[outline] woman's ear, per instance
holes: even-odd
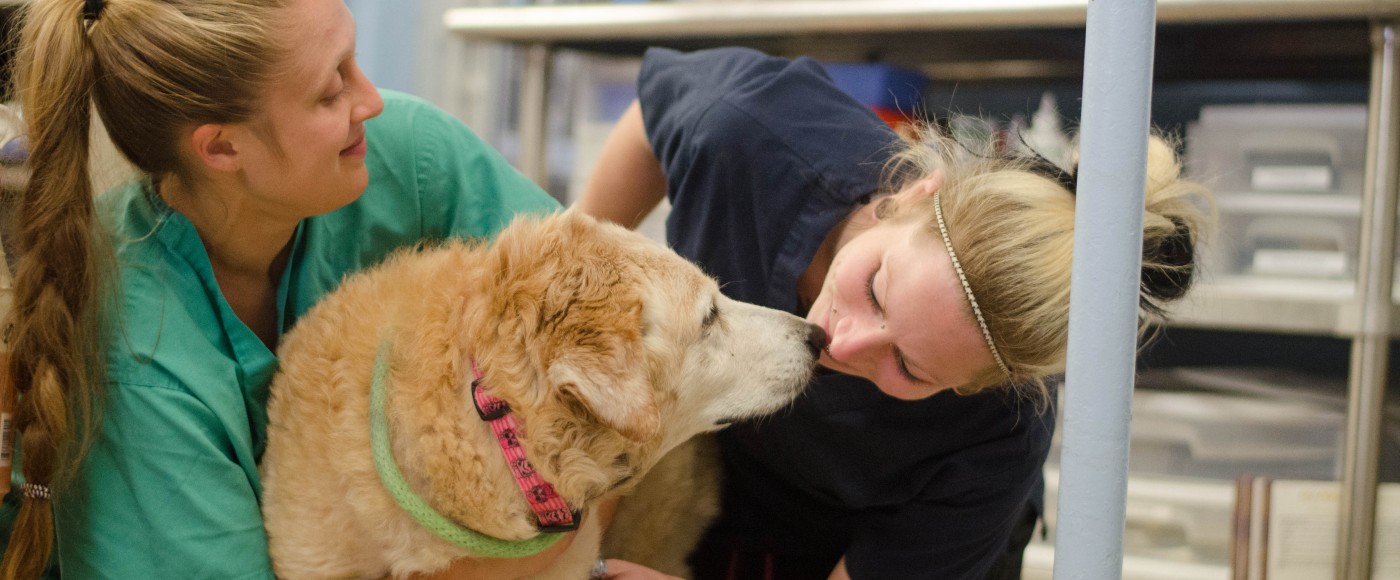
[[[892,195],[882,198],[871,204],[871,215],[875,221],[886,219],[894,214],[901,206],[905,207],[920,200],[930,198],[941,186],[944,179],[943,171],[939,170],[921,179],[905,189]]]
[[[907,196],[907,200],[911,202],[933,197],[931,196],[942,187],[944,179],[944,174],[942,170],[937,170],[920,180],[899,194]]]
[[[190,141],[194,157],[204,166],[216,171],[232,172],[237,170],[240,166],[238,152],[231,134],[232,130],[228,125],[216,124],[205,124],[197,127],[190,133]]]

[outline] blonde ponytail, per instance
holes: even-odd
[[[80,0],[32,0],[25,8],[15,79],[29,130],[30,185],[17,206],[17,265],[10,376],[22,396],[16,418],[21,447],[25,497],[0,569],[0,579],[39,577],[50,558],[54,533],[52,502],[62,502],[65,484],[73,477],[88,441],[99,426],[104,353],[101,305],[107,289],[112,252],[96,218],[89,169],[90,108],[95,107],[119,153],[151,180],[184,171],[178,145],[182,132],[202,124],[253,122],[266,84],[274,78],[273,64],[282,61],[288,50],[277,43],[285,0],[105,0],[93,10]]]
[[[61,493],[75,466],[70,459],[83,438],[77,434],[74,425],[91,425],[100,369],[98,311],[101,263],[94,237],[97,226],[88,169],[90,95],[95,76],[92,53],[85,37],[80,2],[38,2],[28,5],[17,62],[16,80],[29,131],[31,183],[16,207],[16,245],[18,250],[11,358],[7,370],[20,395],[15,424],[22,446],[23,500],[0,573],[4,579],[40,577],[52,552],[54,522],[49,492]]]

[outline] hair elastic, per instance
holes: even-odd
[[[50,489],[44,485],[35,484],[25,482],[21,487],[22,493],[25,498],[33,499],[46,500],[50,499],[51,495]]]
[[[105,0],[84,0],[82,15],[84,21],[94,21],[98,19],[105,5]]]
[[[947,230],[941,207],[939,192],[935,191],[933,198],[936,218],[944,244],[953,266],[968,299],[973,313],[979,325],[987,345],[998,367],[1010,377],[1012,373],[1000,354],[994,342],[990,331],[967,279],[956,255]]]

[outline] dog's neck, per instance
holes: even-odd
[[[490,425],[497,443],[519,489],[534,513],[541,530],[550,532],[571,531],[577,529],[581,515],[558,495],[552,484],[542,478],[530,461],[521,444],[522,430],[508,402],[491,394],[474,359],[471,363],[473,378],[471,385],[471,395],[479,417]]]
[[[537,517],[518,486],[490,424],[480,418],[471,399],[472,359],[477,358],[492,393],[510,402],[517,410],[515,417],[523,430],[518,440],[534,468],[568,505],[587,513],[586,507],[617,482],[598,480],[599,475],[589,470],[569,469],[569,463],[588,459],[576,456],[564,459],[566,449],[578,448],[572,440],[553,445],[540,443],[555,434],[580,430],[567,417],[551,414],[536,417],[527,406],[540,402],[523,400],[532,390],[521,386],[540,381],[528,366],[493,365],[495,361],[520,360],[518,353],[506,357],[506,350],[517,347],[500,338],[496,326],[469,314],[485,309],[479,305],[470,309],[465,301],[426,320],[443,321],[467,321],[454,332],[459,348],[446,368],[396,370],[396,379],[387,411],[393,419],[393,452],[407,480],[429,505],[452,521],[485,535],[510,540],[530,538],[539,534]],[[418,328],[410,333],[419,336],[452,330]],[[408,332],[400,339],[413,340]]]
[[[428,504],[447,518],[471,530],[499,539],[516,540],[529,538],[538,534],[537,518],[519,489],[490,425],[478,416],[470,401],[424,390],[416,404],[454,410],[451,424],[441,421],[448,413],[439,412],[435,424],[412,424],[410,417],[426,416],[410,412],[390,413],[401,420],[395,424],[394,454],[406,478]],[[400,393],[391,399],[400,400],[404,394]],[[521,436],[522,443],[529,440]]]
[[[418,327],[396,330],[394,341],[435,345],[431,363],[394,369],[393,392],[388,400],[394,453],[410,486],[435,510],[463,527],[504,540],[524,539],[538,535],[537,518],[522,494],[489,424],[480,418],[471,399],[472,359],[477,361],[492,394],[509,402],[524,432],[519,441],[532,465],[566,503],[589,517],[587,507],[622,481],[651,462],[656,445],[641,448],[610,429],[601,428],[589,414],[578,409],[549,388],[540,359],[551,355],[531,351],[524,346],[538,343],[540,306],[500,287],[514,282],[473,273],[511,271],[505,253],[477,251],[455,255],[459,263],[435,267],[437,277],[424,283],[432,289],[449,289],[397,307],[417,310],[409,319],[421,321]]]

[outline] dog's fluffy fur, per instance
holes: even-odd
[[[441,513],[465,527],[502,539],[526,539],[538,534],[535,517],[516,485],[489,426],[478,418],[470,398],[471,360],[478,362],[491,393],[509,402],[523,429],[522,444],[533,466],[571,506],[585,508],[606,494],[627,490],[665,453],[696,434],[714,430],[734,420],[775,411],[789,403],[805,385],[814,361],[813,328],[797,317],[726,299],[712,279],[671,251],[635,233],[570,211],[545,218],[519,218],[490,245],[455,242],[395,255],[381,265],[353,277],[306,314],[282,340],[280,372],[270,387],[268,445],[262,463],[264,514],[275,571],[284,578],[374,578],[443,569],[455,559],[475,556],[432,535],[400,508],[382,486],[372,460],[368,412],[369,388],[375,352],[383,339],[392,345],[386,403],[394,457],[414,491]],[[585,509],[584,526],[572,545],[541,578],[583,579],[598,552],[596,521]]]
[[[716,435],[702,434],[687,441],[664,456],[619,503],[611,523],[603,535],[601,551],[604,557],[630,561],[680,578],[693,578],[694,574],[687,558],[698,545],[704,532],[719,514],[723,465]]]

